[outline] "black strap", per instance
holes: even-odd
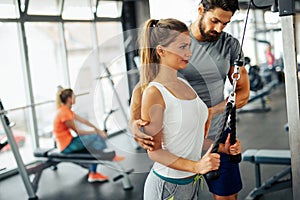
[[[7,125],[8,127],[10,124],[10,122],[7,116],[6,115],[6,110],[5,112],[4,107],[1,100],[0,98],[0,115],[2,115],[3,113],[5,122]]]
[[[249,12],[251,7],[251,0],[249,0],[247,11],[246,16],[245,23],[244,25],[242,38],[241,43],[240,52],[239,52],[237,60],[238,60],[240,61],[242,53],[242,49],[244,42],[246,30],[247,25],[249,16]]]
[[[234,106],[231,110],[230,119],[229,126],[231,130],[230,139],[230,143],[231,145],[235,144],[236,140],[236,106]]]
[[[219,144],[221,143],[223,135],[223,133],[225,130],[229,116],[232,112],[233,104],[231,102],[227,102],[225,112],[225,118],[222,129],[222,132],[219,134],[218,135],[214,143],[214,145],[211,152],[213,153],[217,153],[219,148]]]

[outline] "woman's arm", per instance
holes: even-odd
[[[146,123],[141,120],[141,109],[142,93],[140,85],[141,84],[137,84],[133,91],[130,108],[130,119],[129,126],[130,130],[133,135],[134,139],[138,142],[140,146],[147,150],[153,150],[153,144],[154,146],[153,138],[150,136],[144,133],[140,130],[140,127],[146,125]]]
[[[141,113],[142,120],[150,123],[144,127],[145,132],[154,138],[155,142],[154,151],[148,151],[148,154],[151,159],[164,165],[174,169],[196,173],[204,174],[219,167],[219,162],[220,162],[218,154],[211,154],[209,150],[202,159],[196,162],[194,161],[179,157],[173,154],[166,150],[163,150],[161,144],[163,136],[162,128],[163,122],[163,116],[165,105],[161,94],[156,87],[150,87],[145,90],[143,96],[142,100]]]
[[[75,117],[75,121],[76,120],[92,128],[96,129],[97,127],[91,123],[87,120],[74,113]]]
[[[79,135],[85,135],[95,133],[95,131],[86,131],[78,129],[77,128],[75,124],[74,120],[68,120],[66,121],[65,122],[66,126],[74,131]]]
[[[107,136],[105,132],[99,129],[94,125],[87,120],[74,113],[74,119],[94,129],[95,130],[91,130],[89,131],[85,130],[77,129],[77,131],[75,131],[78,135],[82,135],[95,134],[95,133],[100,135],[101,137],[106,138]],[[74,126],[75,124],[73,120]],[[74,130],[73,127],[72,129]],[[71,128],[70,126],[69,128]]]
[[[66,120],[65,123],[66,126],[74,131],[78,134],[78,130],[74,122],[74,120]]]
[[[158,162],[164,165],[177,170],[185,171],[200,174],[205,174],[209,172],[209,171],[216,170],[219,168],[220,162],[220,155],[215,153],[210,153],[212,148],[212,144],[211,146],[203,157],[198,161],[194,161],[179,157],[173,154],[166,150],[160,149],[153,151],[148,151],[148,155],[151,160]],[[159,137],[161,138],[162,133],[158,133],[155,137]]]

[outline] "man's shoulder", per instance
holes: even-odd
[[[233,36],[230,34],[226,32],[222,32],[221,36],[220,37],[221,41],[225,42],[234,43],[239,43],[238,39]]]

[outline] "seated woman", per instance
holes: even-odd
[[[59,150],[63,153],[72,153],[86,150],[93,151],[101,151],[107,147],[105,140],[107,136],[105,132],[99,129],[94,125],[87,120],[75,114],[71,109],[73,104],[75,104],[75,96],[72,89],[61,89],[57,95],[57,113],[54,122],[54,133],[56,142]],[[97,173],[97,164],[92,164],[88,176],[88,182],[107,181],[108,177],[100,173]],[[88,126],[95,130],[89,131],[81,130],[77,128],[75,124],[75,120]],[[125,158],[120,156],[115,156],[114,161],[120,161]],[[73,137],[71,134],[70,129],[76,132],[79,136]]]

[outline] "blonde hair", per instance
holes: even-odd
[[[148,85],[157,75],[159,71],[160,58],[155,48],[159,45],[166,47],[175,40],[177,36],[184,32],[188,32],[187,26],[182,22],[178,20],[170,18],[171,19],[162,19],[160,20],[150,19],[146,21],[142,32],[140,38],[140,51],[141,63],[140,80],[141,90],[143,91]]]

